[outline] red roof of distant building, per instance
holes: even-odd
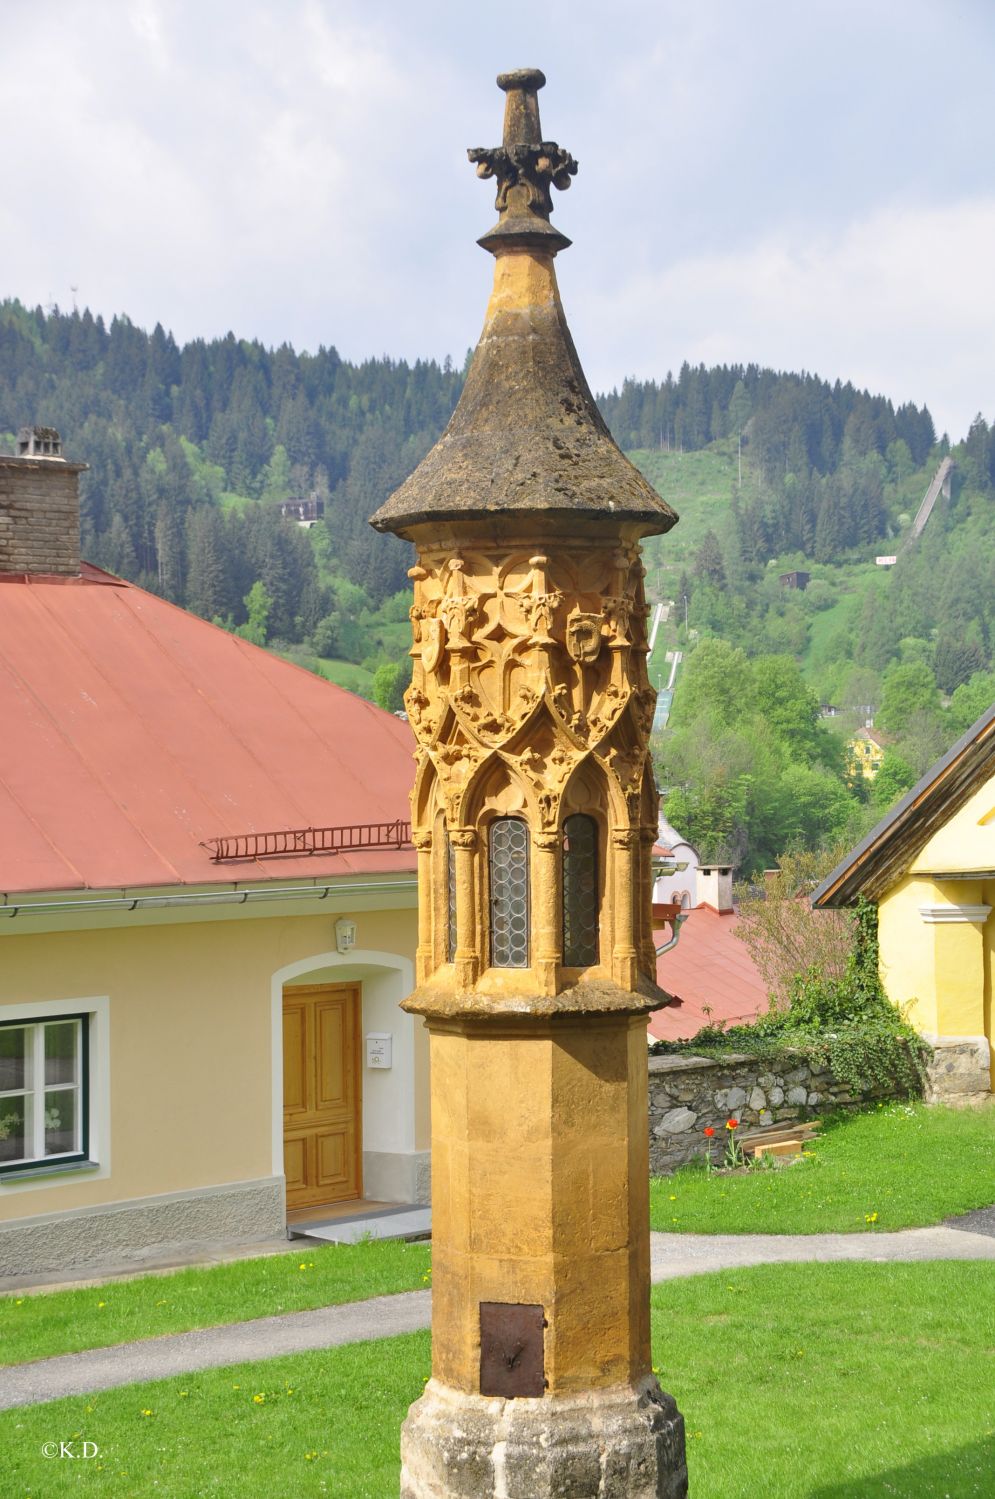
[[[324,680],[86,563],[79,578],[4,575],[0,583],[0,891],[11,892],[229,882],[412,870],[416,859],[411,849],[279,857],[216,865],[201,841],[256,831],[382,822],[407,818],[413,741],[407,724]]]
[[[719,914],[707,906],[697,906],[683,921],[677,946],[657,960],[657,979],[662,988],[682,1001],[653,1013],[648,1024],[651,1038],[673,1040],[690,1038],[707,1024],[747,1022],[768,1008],[767,989],[746,947],[734,934],[740,917],[734,913]],[[658,945],[670,934],[669,929],[658,934]]]

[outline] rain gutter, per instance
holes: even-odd
[[[49,901],[4,901],[0,906],[0,916],[13,918],[22,915],[54,915],[73,912],[135,911],[168,908],[216,905],[243,905],[260,901],[279,900],[325,899],[329,896],[355,896],[394,891],[405,892],[417,890],[417,877],[407,876],[399,879],[380,881],[339,882],[313,886],[258,888],[237,890],[186,892],[162,895],[151,895],[78,898]]]

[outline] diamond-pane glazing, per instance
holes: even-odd
[[[563,842],[563,962],[566,967],[583,967],[598,962],[598,868],[597,823],[590,817],[580,813],[565,819]]]
[[[499,818],[490,825],[489,844],[491,965],[497,967],[527,967],[529,960],[529,840],[527,825],[519,818]]]
[[[456,864],[453,846],[447,834],[446,838],[447,884],[447,961],[454,961],[457,942],[456,893]]]

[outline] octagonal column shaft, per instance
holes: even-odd
[[[551,1395],[638,1381],[650,1371],[648,1307],[648,1157],[645,1023],[624,1016],[596,1021],[528,1022],[430,1023],[433,1088],[433,1376],[451,1388],[487,1394],[481,1383],[481,1306],[489,1303],[541,1306],[547,1325],[543,1340],[541,1373]]]

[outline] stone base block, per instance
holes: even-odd
[[[992,1101],[989,1042],[985,1036],[971,1036],[951,1037],[926,1034],[925,1038],[934,1047],[934,1055],[928,1066],[926,1093],[926,1102],[937,1102],[955,1106],[977,1106]]]
[[[368,1199],[391,1202],[431,1204],[431,1168],[430,1151],[403,1152],[363,1151],[363,1178],[364,1194]]]
[[[401,1499],[572,1499],[687,1499],[684,1421],[674,1402],[651,1375],[635,1387],[615,1387],[572,1396],[504,1399],[462,1394],[432,1380],[409,1412],[401,1432]]]

